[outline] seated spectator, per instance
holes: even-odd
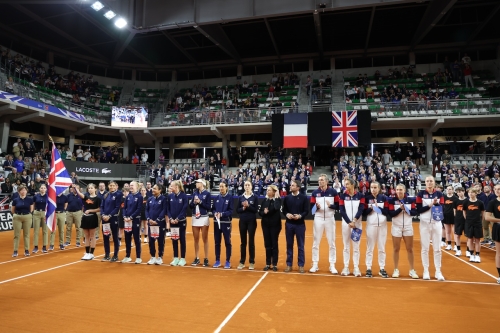
[[[327,86],[331,86],[332,84],[332,80],[330,76],[328,74],[325,80],[325,85]]]
[[[374,98],[374,92],[372,87],[368,84],[365,90],[366,98]]]
[[[14,93],[14,84],[12,76],[11,78],[10,76],[8,80],[5,84],[5,88],[7,92]]]

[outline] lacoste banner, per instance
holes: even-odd
[[[137,178],[136,165],[126,164],[114,164],[96,163],[92,163],[76,161],[64,161],[64,163],[68,172],[75,172],[80,179],[97,179],[104,178],[108,180],[119,180],[123,178]]]
[[[13,230],[12,215],[10,209],[10,196],[0,197],[0,232]]]

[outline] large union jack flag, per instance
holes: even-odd
[[[46,211],[46,223],[50,231],[52,232],[55,230],[57,222],[55,213],[57,196],[66,190],[72,183],[71,179],[67,171],[61,158],[59,153],[54,144],[52,144],[52,153],[51,166],[48,181],[48,199]]]
[[[358,147],[358,136],[357,115],[357,111],[332,111],[332,147]]]

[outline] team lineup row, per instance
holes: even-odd
[[[311,210],[314,215],[311,273],[319,270],[319,246],[324,232],[329,244],[329,271],[336,275],[335,212],[339,211],[342,217],[343,263],[342,275],[350,275],[351,247],[353,251],[354,276],[361,276],[359,242],[352,234],[360,233],[362,228],[361,218],[366,215],[366,276],[373,277],[372,264],[375,245],[378,249],[379,276],[390,276],[385,270],[387,230],[387,215],[392,218],[391,232],[394,248],[394,271],[391,277],[399,277],[399,254],[401,239],[405,241],[410,269],[409,277],[419,279],[414,266],[413,249],[413,217],[419,215],[420,221],[421,251],[424,279],[430,279],[429,264],[429,248],[432,241],[436,280],[444,280],[441,268],[441,239],[443,225],[447,232],[454,229],[457,256],[461,255],[460,237],[464,231],[467,238],[467,254],[472,262],[480,262],[480,240],[483,236],[482,220],[484,211],[486,220],[493,222],[492,238],[496,242],[500,242],[500,185],[495,186],[496,200],[492,200],[486,208],[476,197],[476,189],[469,190],[469,198],[465,198],[461,189],[456,190],[458,195],[436,191],[433,176],[425,178],[426,187],[414,198],[406,196],[404,184],[398,185],[396,198],[389,198],[380,193],[380,183],[370,183],[370,193],[365,195],[356,190],[356,181],[351,179],[346,182],[346,190],[339,194],[328,185],[328,177],[322,174],[319,178],[319,188],[314,191],[310,199],[299,193],[301,183],[293,181],[290,185],[291,194],[281,199],[275,185],[268,187],[266,196],[260,205],[252,191],[252,183],[248,181],[244,183],[245,193],[239,197],[236,209],[239,216],[239,228],[241,239],[239,269],[245,268],[248,253],[249,269],[255,269],[255,234],[257,227],[257,214],[260,215],[266,253],[266,263],[264,270],[278,270],[278,240],[282,227],[281,213],[285,216],[286,254],[286,272],[292,271],[295,240],[298,248],[298,271],[304,274],[305,254],[305,218]],[[104,261],[117,262],[122,234],[125,236],[126,255],[122,262],[130,262],[133,237],[136,251],[136,263],[141,263],[141,229],[146,232],[151,258],[147,264],[162,264],[166,232],[170,230],[174,257],[170,266],[186,266],[186,234],[188,205],[192,211],[192,227],[195,243],[195,258],[191,265],[201,264],[199,253],[199,238],[204,242],[204,266],[208,266],[208,243],[209,215],[213,214],[214,225],[215,259],[214,267],[221,267],[221,242],[224,237],[226,254],[224,268],[230,268],[232,251],[231,236],[231,222],[234,208],[225,183],[221,182],[219,195],[212,198],[203,179],[197,179],[196,190],[191,199],[184,193],[182,182],[173,182],[168,190],[169,194],[162,195],[162,185],[153,186],[151,195],[136,182],[131,182],[129,189],[119,190],[115,181],[108,184],[109,192],[98,194],[95,186],[90,183],[84,195],[76,185],[71,186],[70,194],[57,196],[57,223],[61,249],[69,243],[73,222],[77,230],[77,247],[80,239],[78,229],[82,229],[85,234],[86,253],[82,260],[93,259],[99,216],[102,221],[102,230],[104,237]],[[24,230],[25,254],[29,255],[29,229],[25,228],[26,221],[41,210],[40,198],[45,194],[43,189],[32,200],[26,196],[26,189],[21,187],[17,198],[13,199],[12,210],[14,217],[14,255],[17,256],[20,232]],[[66,243],[63,243],[65,223],[67,228]],[[44,253],[47,245],[47,236],[44,231]],[[110,250],[110,239],[114,242],[113,256]],[[56,231],[50,237],[52,250]],[[37,242],[39,228],[35,230],[35,246]],[[500,259],[497,251],[496,264],[500,268]],[[445,206],[440,213],[433,208]]]

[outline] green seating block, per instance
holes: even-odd
[[[453,109],[452,112],[453,114],[460,115],[462,113],[460,109]]]
[[[360,100],[358,99],[354,99],[353,98],[352,103],[360,103]]]

